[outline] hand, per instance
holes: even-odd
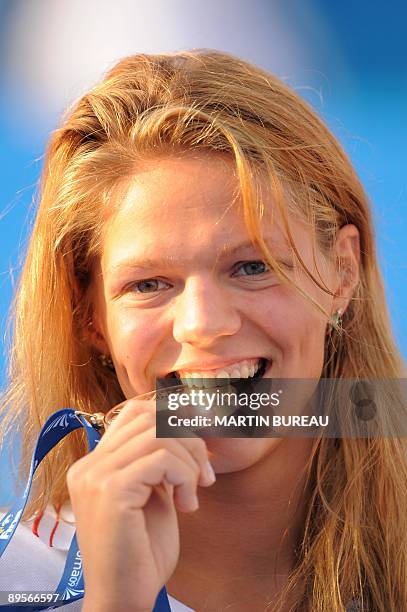
[[[210,486],[215,480],[204,441],[198,438],[156,439],[155,401],[127,400],[122,410],[93,451],[73,464],[67,474],[67,483],[76,520],[78,542],[82,557],[86,590],[84,608],[87,612],[123,610],[142,611],[151,610],[159,591],[173,573],[179,557],[179,530],[176,510],[189,513],[198,509],[197,486]]]

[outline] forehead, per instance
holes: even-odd
[[[102,257],[103,267],[112,266],[129,254],[149,256],[161,251],[169,257],[182,253],[185,260],[220,254],[249,239],[249,234],[244,221],[242,204],[239,192],[239,185],[233,161],[224,155],[201,155],[157,160],[146,162],[116,193],[113,212],[105,225]],[[264,215],[262,222],[262,231],[272,242],[271,246],[280,251],[288,245],[279,214],[274,204],[270,191],[263,187],[262,192]],[[289,222],[298,240],[304,239],[304,228]]]

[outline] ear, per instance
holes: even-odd
[[[333,303],[333,310],[341,309],[343,314],[348,306],[359,280],[360,250],[360,237],[359,232],[356,226],[352,224],[346,224],[338,231],[334,247],[337,277],[337,284],[335,288],[335,297]]]
[[[81,319],[82,337],[85,342],[101,353],[110,356],[111,352],[107,340],[107,335],[103,321],[106,320],[105,313],[105,302],[99,287],[95,287],[94,283],[90,282],[85,291],[81,291],[77,282],[74,282],[74,291],[76,303],[81,305]]]
[[[104,333],[97,317],[94,315],[88,320],[86,328],[84,332],[84,335],[88,343],[92,345],[97,351],[105,355],[110,356],[111,352]]]

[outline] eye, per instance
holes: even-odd
[[[260,260],[250,261],[240,263],[237,267],[237,272],[242,269],[243,273],[241,274],[236,274],[239,276],[251,276],[263,274],[270,271],[266,264]]]
[[[169,287],[169,285],[163,281],[158,279],[152,278],[150,279],[144,279],[131,284],[128,288],[129,291],[133,291],[136,293],[141,293],[145,294],[149,293],[153,293],[163,288],[165,289]],[[164,287],[161,286],[164,285]]]

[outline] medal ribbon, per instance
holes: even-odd
[[[32,458],[28,480],[22,495],[16,499],[11,509],[0,521],[0,557],[2,556],[16,530],[24,511],[29,495],[35,471],[43,459],[66,435],[79,428],[84,428],[86,432],[89,452],[93,451],[101,437],[97,428],[88,421],[83,414],[68,408],[57,411],[49,417],[40,432]],[[34,612],[49,609],[53,609],[80,599],[84,597],[85,592],[82,563],[80,552],[77,542],[76,534],[74,534],[69,549],[63,574],[55,592],[59,595],[58,601],[51,605],[37,603],[25,606],[18,605],[0,605],[0,612],[6,612],[17,609],[23,612]],[[168,597],[164,585],[157,597],[154,607],[152,612],[171,612]]]

